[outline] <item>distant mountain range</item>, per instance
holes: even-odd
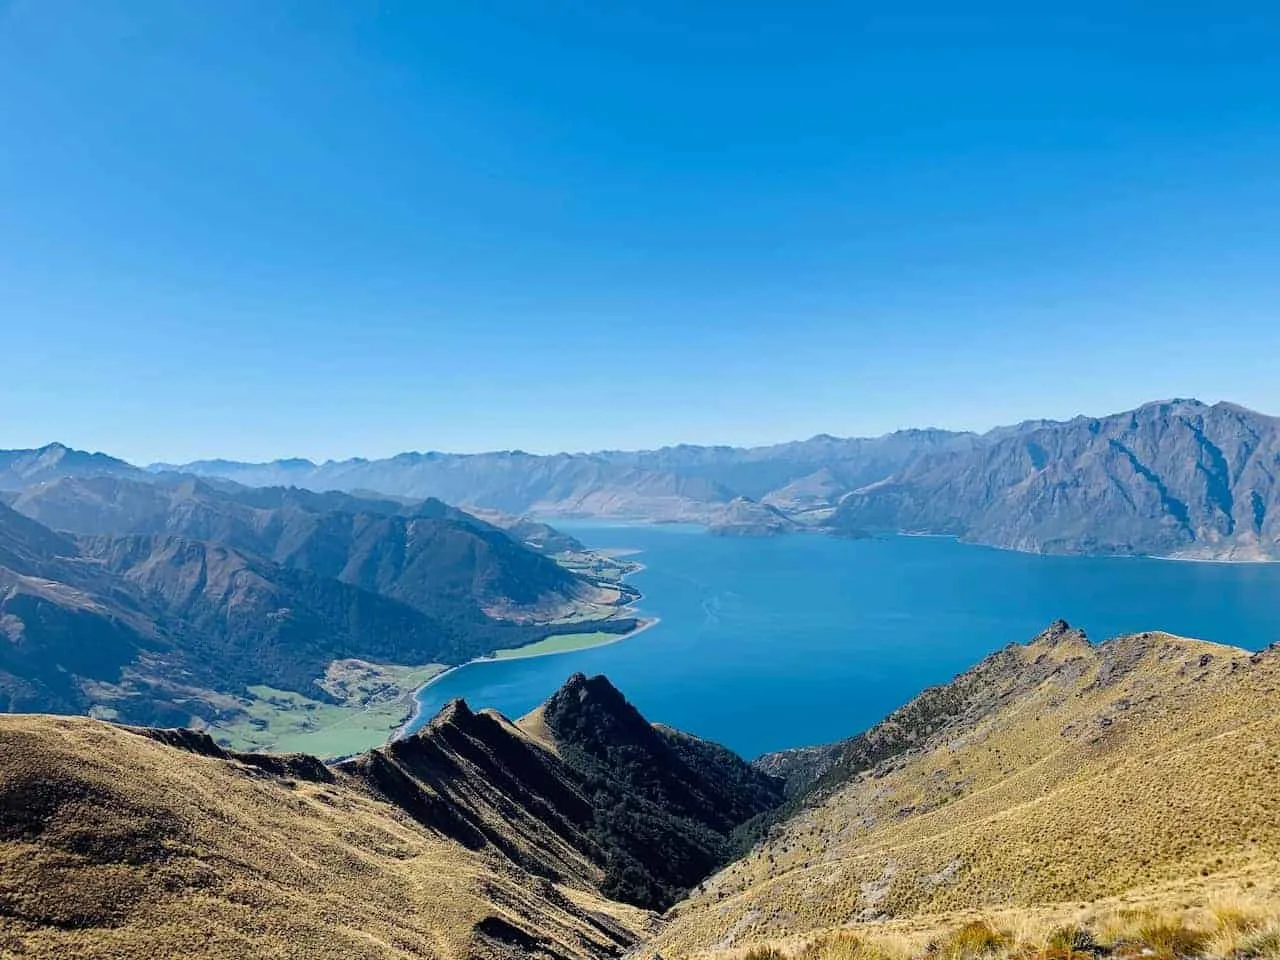
[[[603,629],[625,631],[635,622],[616,616],[627,591],[567,568],[548,555],[582,547],[544,524],[510,515],[537,514],[699,522],[718,533],[759,535],[811,530],[847,535],[884,531],[942,534],[1011,549],[1051,553],[1132,554],[1231,560],[1280,560],[1280,420],[1228,404],[1176,399],[1101,418],[1030,422],[977,434],[915,429],[872,439],[818,438],[760,448],[676,446],[655,451],[542,456],[513,452],[474,455],[406,454],[380,461],[238,463],[211,461],[143,470],[118,459],[54,444],[36,450],[0,451],[0,570],[0,697],[9,710],[97,711],[142,722],[217,720],[244,707],[234,699],[250,684],[326,698],[316,679],[342,657],[408,665],[449,664],[607,617]]]
[[[681,446],[641,452],[608,451],[589,454],[533,455],[517,451],[471,455],[407,453],[383,460],[352,460],[319,464],[295,459],[253,464],[206,460],[179,466],[154,464],[150,469],[229,479],[248,485],[294,485],[312,489],[373,490],[392,495],[437,498],[458,505],[497,509],[506,513],[704,523],[719,532],[784,532],[797,522],[814,522],[829,513],[835,500],[804,505],[769,496],[818,471],[835,477],[839,494],[882,479],[928,452],[968,448],[975,440],[973,435],[914,429],[872,439],[840,439],[823,435],[804,441],[757,448]]]
[[[981,434],[911,429],[868,440],[827,437],[758,448],[679,446],[653,451],[538,456],[517,452],[466,455],[405,453],[385,460],[330,461],[284,460],[259,464],[213,461],[150,468],[228,479],[251,485],[295,485],[312,489],[375,490],[385,495],[425,497],[516,513],[699,522],[721,533],[772,534],[807,528],[854,534],[875,530],[945,534],[1004,548],[1046,553],[1151,554],[1207,559],[1280,559],[1280,420],[1225,403],[1173,400],[1102,418],[1082,417],[1063,422],[1035,420]]]
[[[844,495],[828,525],[837,530],[887,529],[956,535],[970,541],[1018,550],[1049,553],[1142,554],[1205,559],[1276,560],[1280,552],[1280,421],[1225,402],[1210,406],[1192,399],[1149,404],[1133,411],[1101,418],[1082,417],[1063,423],[1038,421],[990,433],[968,450],[926,454],[881,481]]]

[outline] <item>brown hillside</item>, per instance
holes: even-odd
[[[731,829],[779,801],[781,785],[724,749],[648,723],[604,678],[572,677],[544,708],[551,721],[541,741],[495,713],[453,701],[419,733],[330,768],[310,756],[228,753],[202,732],[121,727],[81,718],[0,715],[0,956],[95,957],[495,957],[601,958],[620,955],[652,930],[657,918],[642,908],[666,905],[724,861]]]
[[[1162,891],[1229,890],[1280,874],[1280,650],[1258,653],[1153,632],[1093,644],[1061,623],[1029,644],[1007,647],[946,687],[936,688],[853,742],[807,803],[777,825],[749,855],[712,878],[674,911],[674,921],[658,940],[664,955],[719,949],[841,925],[1033,907],[1042,911],[1127,895],[1161,904]]]
[[[91,719],[4,715],[0,720],[0,955],[79,958],[234,957],[289,956],[323,958],[613,956],[635,940],[648,921],[642,911],[607,902],[569,872],[559,882],[532,874],[486,843],[462,844],[376,795],[359,777],[307,762],[224,754],[206,739],[194,741],[207,757]]]

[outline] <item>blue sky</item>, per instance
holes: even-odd
[[[586,449],[691,442],[759,443],[824,433],[872,434],[910,425],[983,428],[1024,418],[1108,412],[1167,395],[1232,400],[1280,415],[1280,17],[1272,4],[1075,2],[1054,13],[1028,3],[481,2],[148,2],[0,0],[0,410],[0,447],[61,441],[134,459],[384,456],[405,449]]]

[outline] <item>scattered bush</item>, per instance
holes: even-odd
[[[1207,934],[1189,927],[1181,919],[1161,918],[1144,923],[1138,930],[1138,938],[1142,947],[1146,948],[1143,953],[1158,960],[1183,960],[1204,955],[1209,939]]]
[[[944,960],[968,960],[997,954],[1010,946],[1010,936],[998,931],[985,921],[979,920],[968,923],[954,931],[937,945],[936,955]]]
[[[1060,927],[1051,932],[1046,941],[1046,949],[1071,953],[1078,952],[1086,953],[1094,951],[1097,945],[1094,934],[1086,928],[1072,925]]]
[[[1280,925],[1273,925],[1266,928],[1253,931],[1241,939],[1235,956],[1251,960],[1280,960]]]

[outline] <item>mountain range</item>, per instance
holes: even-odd
[[[252,489],[221,481],[117,471],[109,475],[63,476],[17,491],[0,510],[0,666],[0,705],[10,711],[88,712],[138,723],[223,725],[243,715],[253,700],[289,692],[321,705],[339,702],[325,678],[335,663],[447,665],[563,632],[632,629],[636,620],[619,614],[632,593],[620,584],[572,571],[518,536],[436,501],[405,502],[299,490]]]
[[[870,729],[831,746],[769,755],[749,765],[721,747],[646,721],[605,678],[575,675],[542,706],[516,721],[454,701],[415,735],[329,766],[307,756],[237,753],[194,731],[127,728],[84,718],[0,716],[0,949],[26,957],[275,956],[398,958],[598,958],[627,956],[772,960],[1193,957],[1274,958],[1280,947],[1280,647],[1258,653],[1159,633],[1130,634],[1097,644],[1060,621],[1029,642],[1011,644],[948,683],[925,691]]]
[[[375,490],[388,495],[440,498],[448,502],[515,513],[703,523],[715,532],[770,534],[813,528],[849,534],[883,531],[943,534],[1003,548],[1049,553],[1140,554],[1206,559],[1280,559],[1280,420],[1230,404],[1177,400],[1153,403],[1120,414],[1063,421],[1034,420],[980,434],[914,429],[865,440],[826,437],[757,448],[678,446],[652,451],[535,456],[517,451],[472,455],[406,453],[385,460],[236,462],[206,461],[152,468],[233,480],[250,485],[294,485],[311,489]]]
[[[948,534],[999,547],[1049,553],[1146,554],[1203,559],[1278,560],[1280,551],[1280,421],[1225,402],[1210,406],[1196,401],[1170,401],[1103,418],[1079,418],[1063,423],[1035,422],[990,434],[966,453],[928,454],[879,482],[854,491],[842,498],[830,524],[836,529],[884,528]]]

